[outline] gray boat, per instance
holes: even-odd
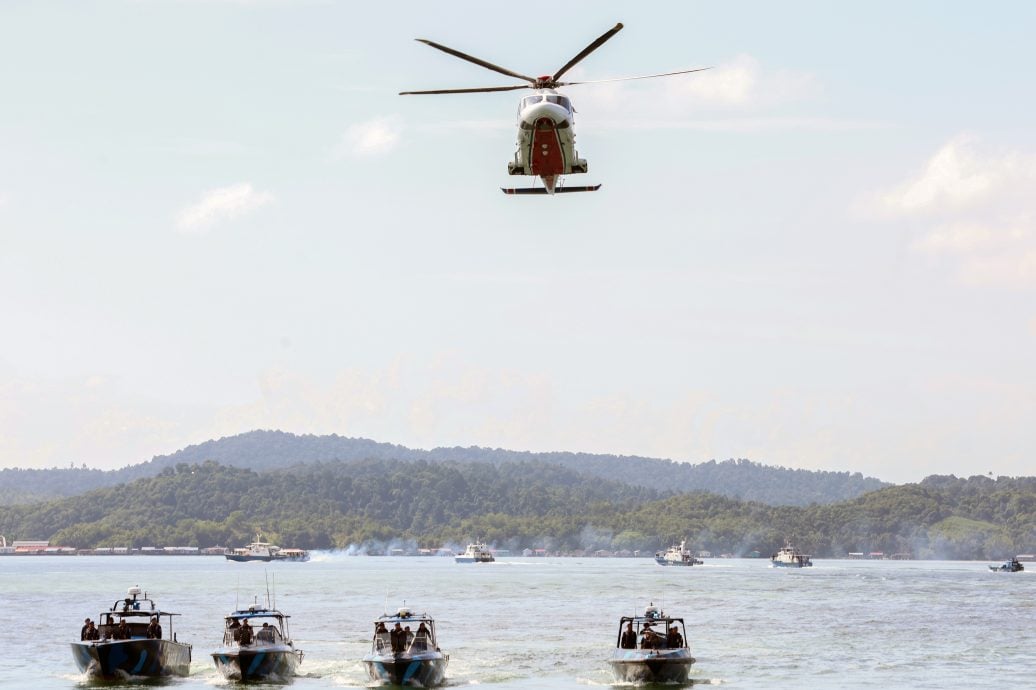
[[[303,658],[303,652],[295,648],[289,633],[287,620],[289,616],[277,610],[254,605],[244,609],[238,610],[226,616],[222,645],[211,653],[214,663],[222,675],[229,680],[284,682],[294,677],[297,669]]]
[[[615,680],[622,683],[687,683],[690,669],[695,660],[691,655],[683,618],[667,616],[653,605],[649,605],[642,616],[623,616],[620,620],[616,646],[609,661]]]
[[[173,617],[179,615],[158,609],[152,599],[137,586],[129,588],[126,598],[115,601],[110,609],[99,616],[100,625],[88,633],[85,629],[82,640],[71,643],[74,661],[81,672],[98,679],[111,680],[141,677],[188,676],[192,645],[179,642],[172,628]]]
[[[440,685],[444,682],[449,656],[439,649],[434,620],[426,614],[415,614],[404,606],[393,615],[385,614],[375,620],[371,651],[362,658],[372,682],[389,685],[430,687]]]

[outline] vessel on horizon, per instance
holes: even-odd
[[[990,565],[989,569],[994,572],[1020,572],[1024,571],[1024,567],[1017,557],[1013,557],[998,566]]]
[[[703,561],[694,557],[694,552],[686,548],[686,540],[682,540],[679,544],[671,546],[664,552],[659,551],[655,553],[654,559],[659,565],[666,566],[685,566],[702,565]]]
[[[74,660],[80,671],[94,678],[108,680],[141,677],[188,676],[192,645],[178,642],[172,628],[172,617],[180,614],[160,610],[138,585],[128,588],[127,597],[116,601],[109,610],[100,615],[102,622],[95,626],[89,618],[83,628],[80,641],[71,643]],[[161,624],[164,619],[168,628],[164,632]]]
[[[468,544],[466,549],[463,554],[455,555],[455,563],[487,563],[496,561],[494,556],[485,543],[477,542]]]
[[[789,542],[777,552],[771,556],[771,563],[773,567],[790,567],[799,568],[812,566],[811,556],[800,552],[794,547]]]
[[[306,562],[311,558],[307,550],[292,548],[282,548],[262,540],[262,534],[258,533],[254,541],[245,547],[225,550],[224,554],[227,560],[239,562],[255,561],[266,562],[279,561]]]

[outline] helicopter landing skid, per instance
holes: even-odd
[[[503,193],[511,195],[546,195],[551,194],[546,188],[540,187],[529,187],[525,188],[500,188]],[[558,187],[553,190],[553,193],[590,192],[597,191],[601,186],[601,184],[587,186],[572,186]]]

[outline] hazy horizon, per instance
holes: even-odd
[[[1030,87],[1036,5],[882,1],[855,6],[811,2],[723,4],[676,2],[637,6],[616,2],[551,6],[551,22],[479,2],[360,5],[303,0],[125,0],[43,3],[14,1],[0,7],[0,324],[0,467],[119,467],[258,427],[366,438],[413,447],[476,446],[658,457],[693,463],[734,458],[793,468],[857,472],[900,484],[934,474],[1024,476],[1036,444],[1036,133],[1036,95]],[[400,90],[506,85],[513,81],[413,41],[425,37],[525,74],[550,73],[619,20],[626,27],[573,71],[572,79],[591,80],[710,66],[712,70],[674,78],[570,87],[580,152],[591,168],[569,184],[604,184],[599,192],[544,198],[504,196],[498,187],[529,183],[505,174],[514,150],[516,105],[523,92],[400,98]]]

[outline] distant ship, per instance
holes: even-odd
[[[702,565],[703,561],[696,559],[692,551],[686,548],[686,539],[677,544],[672,546],[664,552],[656,552],[654,559],[659,565],[666,566],[685,566]]]
[[[261,533],[256,535],[256,540],[245,547],[233,549],[227,549],[224,553],[227,560],[240,562],[251,561],[269,562],[274,561],[286,561],[303,562],[308,561],[310,557],[308,551],[301,549],[285,549],[267,542],[263,541]]]
[[[455,563],[486,563],[496,561],[493,555],[485,543],[469,543],[464,553],[455,556]]]
[[[998,572],[1020,572],[1024,571],[1024,567],[1018,558],[1012,558],[998,566],[990,565],[989,567],[991,571]]]
[[[789,543],[788,543],[776,553],[771,556],[771,562],[774,567],[792,567],[799,568],[812,566],[811,556],[801,553]]]

